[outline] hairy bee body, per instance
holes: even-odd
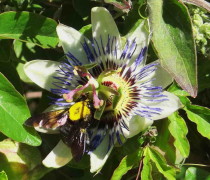
[[[35,127],[36,128],[43,128],[47,130],[53,129],[56,130],[60,131],[61,137],[64,143],[71,148],[71,151],[73,156],[75,160],[80,160],[86,151],[88,151],[88,147],[90,139],[89,137],[89,133],[90,129],[95,127],[97,120],[93,119],[94,109],[89,100],[81,100],[72,105],[71,107],[66,109],[48,112],[43,113],[39,115],[29,118],[25,123],[26,125]]]

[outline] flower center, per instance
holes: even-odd
[[[96,110],[94,114],[94,118],[100,120],[104,112],[111,112],[115,116],[121,115],[126,116],[129,112],[130,107],[126,107],[131,103],[129,103],[131,100],[130,95],[132,92],[132,85],[130,80],[125,78],[122,75],[122,68],[108,69],[100,73],[97,77],[93,77],[88,68],[81,66],[74,66],[74,74],[84,79],[85,77],[85,82],[83,85],[79,85],[76,89],[72,90],[67,94],[63,94],[64,99],[68,102],[73,102],[71,101],[78,102],[69,109],[72,111],[72,117],[69,119],[76,120],[80,119],[85,116],[90,112],[86,111],[82,111],[81,107],[87,107],[85,106],[80,106],[80,105],[77,99],[83,95],[88,94],[88,99],[93,102],[94,106]]]
[[[102,81],[102,84],[105,86],[109,87],[119,93],[117,94],[119,95],[110,94],[108,101],[107,106],[105,110],[114,110],[115,114],[121,113],[122,114],[127,113],[123,110],[125,109],[130,99],[130,84],[120,76],[120,72],[116,73],[114,73],[109,76],[104,77]]]

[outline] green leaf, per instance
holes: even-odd
[[[1,14],[0,15],[0,36],[1,38],[14,39],[20,40],[26,42],[30,42],[42,47],[45,48],[55,47],[58,43],[58,38],[56,33],[56,29],[57,23],[53,20],[40,15],[28,12],[6,12]]]
[[[21,80],[28,83],[32,83],[32,82],[25,73],[23,67],[27,61],[29,61],[35,59],[48,59],[57,61],[59,59],[63,56],[63,54],[62,52],[58,53],[53,49],[44,49],[32,43],[28,43],[22,42],[18,40],[15,40],[13,44],[14,48],[14,53],[12,57],[12,62],[16,69],[19,75]]]
[[[90,40],[92,37],[92,25],[90,24],[85,26],[84,26],[78,31],[81,33],[85,35],[85,37],[89,38]]]
[[[176,112],[174,113],[168,117],[169,121],[170,121],[169,128],[170,133],[171,133],[175,140],[174,145],[180,152],[183,156],[184,157],[188,157],[189,155],[190,150],[190,146],[188,141],[186,137],[187,133],[188,133],[188,129],[186,124],[184,120],[181,116],[179,116],[178,112]]]
[[[180,97],[181,102],[185,105],[184,109],[186,112],[189,119],[190,120],[195,123],[196,123],[198,132],[203,136],[209,139],[210,139],[210,109],[209,109],[205,107],[194,105],[192,105],[189,99],[185,97]]]
[[[23,88],[21,83],[20,78],[15,68],[10,62],[6,63],[0,62],[0,71],[12,84],[19,93],[23,94]]]
[[[24,175],[27,176],[28,172],[38,165],[40,165],[42,160],[41,159],[41,155],[38,149],[34,147],[21,143],[18,143],[10,139],[3,140],[5,141],[0,142],[0,171],[3,170],[7,173],[8,179],[14,180],[27,179],[29,178],[23,178]]]
[[[176,95],[179,96],[189,96],[189,93],[188,93],[180,88],[177,84],[178,83],[174,83],[166,90],[170,92],[171,92]]]
[[[0,180],[8,180],[8,178],[5,172],[3,171],[1,172],[0,173]]]
[[[152,167],[149,156],[147,155],[146,154],[143,160],[143,167],[141,173],[141,180],[153,180],[152,175]]]
[[[137,151],[124,157],[121,161],[119,165],[115,170],[111,178],[111,180],[117,180],[121,179],[123,175],[124,175],[130,170],[134,167],[134,165],[138,164],[142,156],[142,151],[141,149]]]
[[[31,128],[25,127],[22,125],[26,119],[30,117],[30,113],[27,105],[25,99],[21,96],[7,79],[0,73],[0,126],[0,130],[2,133],[16,141],[25,143],[30,145],[37,146],[41,144],[41,141],[39,137],[35,131]]]
[[[152,147],[147,147],[146,152],[146,154],[148,154],[151,160],[156,166],[158,170],[166,179],[175,180],[175,175],[176,173],[175,168],[172,167],[168,165],[165,159],[157,150]]]
[[[163,120],[165,121],[156,121],[155,124],[157,128],[158,133],[158,137],[157,135],[155,143],[154,145],[161,149],[164,153],[164,157],[166,158],[167,162],[169,162],[171,164],[179,164],[182,160],[183,162],[183,156],[180,155],[180,151],[178,154],[177,150],[174,145],[174,139],[169,130],[169,128],[168,128],[170,123],[168,119]],[[167,143],[167,147],[166,145]]]
[[[188,180],[210,180],[210,174],[209,172],[204,170],[200,168],[195,167],[191,167],[186,170],[185,178],[183,179]]]
[[[181,87],[188,92],[191,96],[196,97],[197,93],[197,78],[196,61],[197,61],[195,49],[195,45],[193,37],[191,20],[187,8],[180,1],[174,0],[148,0],[148,5],[150,12],[149,16],[151,25],[151,29],[153,34],[152,39],[153,44],[158,56],[159,56],[162,66],[168,71]]]

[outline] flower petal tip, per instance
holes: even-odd
[[[91,12],[97,12],[97,13],[101,11],[104,11],[109,13],[109,12],[106,8],[102,7],[93,7],[91,10]]]
[[[94,150],[91,154],[90,152],[90,159],[91,167],[90,172],[92,173],[96,173],[96,174],[100,172],[100,171],[103,167],[107,160],[113,148],[113,145],[108,151],[107,149],[109,141],[109,137],[107,134],[106,136],[102,142],[97,148],[98,149]]]
[[[65,145],[62,141],[59,141],[59,142],[53,150],[48,154],[46,158],[42,161],[43,165],[49,168],[59,168],[67,164],[72,158],[72,156],[70,148]]]

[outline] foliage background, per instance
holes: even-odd
[[[0,180],[13,179],[11,180],[30,179],[56,180],[60,178],[65,179],[98,179],[102,180],[135,179],[141,178],[143,180],[155,179],[205,180],[210,179],[210,75],[210,15],[208,11],[195,6],[175,0],[137,0],[129,1],[115,0],[0,0],[0,131]],[[133,30],[141,19],[149,19],[152,33],[148,56],[148,62],[160,59],[162,64],[172,75],[176,81],[167,90],[179,96],[184,108],[165,119],[155,122],[153,127],[130,139],[121,147],[116,147],[100,173],[95,176],[89,172],[89,157],[85,156],[80,163],[72,162],[62,168],[54,170],[43,167],[41,161],[57,143],[59,138],[55,135],[37,134],[34,130],[23,125],[24,121],[33,114],[41,113],[49,104],[49,93],[34,85],[24,74],[23,65],[28,61],[36,59],[48,59],[58,61],[62,59],[64,54],[58,43],[58,39],[55,28],[58,22],[75,28],[89,37],[91,36],[90,15],[91,8],[97,6],[104,6],[113,14],[122,36]],[[177,69],[173,67],[179,65]]]

